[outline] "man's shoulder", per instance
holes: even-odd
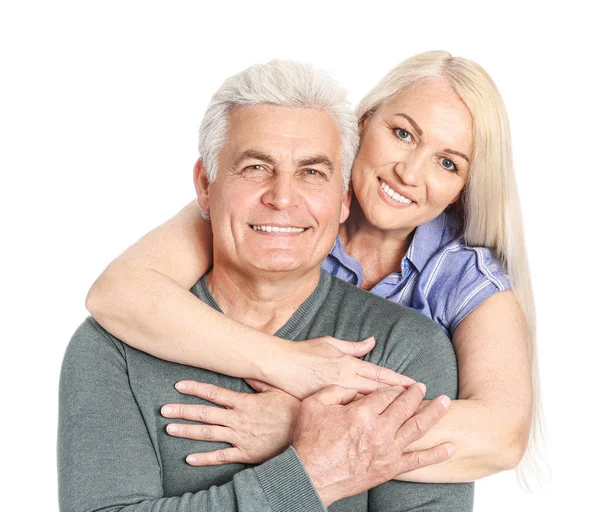
[[[374,349],[364,358],[368,361],[404,374],[426,384],[428,389],[427,399],[443,393],[455,399],[457,392],[457,376],[456,360],[452,344],[441,327],[423,314],[379,297],[333,277],[329,294],[319,314],[327,324],[328,334],[340,339],[357,341],[371,336],[375,337],[376,343]]]
[[[328,303],[337,309],[346,311],[347,315],[355,319],[359,319],[368,325],[376,325],[386,328],[393,328],[405,331],[417,331],[426,337],[441,335],[445,336],[442,328],[429,318],[415,310],[385,299],[335,277],[331,275],[332,279]]]
[[[64,361],[80,360],[93,361],[100,361],[102,355],[111,354],[119,359],[125,357],[125,350],[122,342],[113,336],[107,331],[92,317],[88,316],[79,326],[71,338],[66,350]]]

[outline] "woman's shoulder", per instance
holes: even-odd
[[[493,282],[501,289],[505,289],[506,285],[510,286],[506,272],[503,265],[490,248],[482,246],[472,246],[465,241],[461,221],[455,216],[444,212],[435,220],[419,228],[415,234],[415,238],[408,255],[419,271],[427,280],[448,279],[453,275],[456,280],[469,271],[478,273],[483,277]],[[425,233],[419,232],[422,228],[426,229]]]
[[[439,245],[430,247],[426,258],[422,256],[420,261],[418,289],[430,306],[435,315],[445,326],[451,334],[463,318],[486,299],[495,293],[511,289],[510,281],[503,265],[490,248],[469,245],[463,237],[461,224],[447,213],[446,218],[440,219],[437,228],[443,226],[438,234]],[[415,247],[416,251],[420,249],[425,252],[424,248]]]

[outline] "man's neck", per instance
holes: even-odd
[[[283,327],[300,306],[316,290],[320,277],[320,267],[313,269],[309,272],[302,275],[284,272],[275,273],[267,272],[249,275],[222,266],[215,262],[215,266],[207,275],[206,279],[210,292],[224,314],[244,324],[266,333],[273,334]]]

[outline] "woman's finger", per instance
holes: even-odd
[[[232,418],[235,413],[233,411],[203,404],[167,404],[161,408],[161,415],[167,418],[175,418],[198,422],[227,426],[231,425]]]
[[[355,357],[362,357],[372,350],[375,345],[375,337],[370,337],[358,342],[345,341],[330,337],[327,338],[327,342],[345,354]]]
[[[178,382],[175,386],[177,390],[183,394],[191,395],[211,402],[220,405],[227,407],[232,408],[239,403],[241,393],[226,389],[215,385],[189,380],[187,380]]]
[[[192,454],[186,457],[186,462],[193,466],[208,466],[235,463],[246,463],[246,458],[243,452],[239,449],[235,447],[217,450],[212,452],[198,453]]]
[[[355,381],[350,386],[357,389],[361,394],[366,395],[383,388],[392,387],[391,385],[379,382],[369,379],[362,377],[357,376]]]
[[[357,375],[378,383],[385,384],[392,386],[402,386],[406,388],[416,383],[412,378],[406,376],[366,361],[357,361],[359,364],[357,370]]]
[[[208,424],[204,425],[186,424],[168,424],[166,430],[170,436],[202,441],[226,442],[232,444],[236,441],[236,436],[234,431],[230,427],[217,426]]]
[[[245,378],[247,379],[244,379],[248,385],[252,387],[255,391],[260,392],[273,391],[278,389],[270,385],[265,382],[258,380],[249,378]]]
[[[357,393],[356,389],[346,388],[336,385],[331,385],[321,389],[306,399],[304,401],[317,402],[327,406],[336,405],[346,405],[351,402],[356,398]]]

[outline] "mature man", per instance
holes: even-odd
[[[184,461],[188,453],[214,450],[214,445],[168,436],[160,409],[163,404],[183,401],[173,386],[181,379],[210,383],[239,392],[253,392],[243,380],[160,360],[122,344],[89,317],[75,333],[65,356],[61,379],[59,441],[59,480],[62,511],[117,510],[322,511],[327,506],[336,511],[431,510],[470,510],[472,502],[471,484],[426,485],[387,480],[400,473],[446,459],[450,455],[442,449],[404,455],[403,449],[437,421],[448,407],[443,399],[436,399],[411,418],[424,398],[421,386],[382,389],[356,401],[356,391],[328,386],[302,402],[291,447],[255,468],[236,464],[193,468]],[[329,335],[348,340],[374,335],[378,342],[369,359],[427,384],[429,397],[456,394],[456,367],[451,345],[440,329],[426,318],[338,280],[319,270],[321,263],[333,245],[339,225],[348,214],[348,196],[344,194],[357,141],[355,121],[347,109],[345,96],[329,78],[298,63],[276,62],[253,67],[227,80],[213,98],[202,123],[200,145],[202,158],[196,165],[195,181],[199,203],[212,221],[214,242],[214,267],[191,291],[214,308],[248,325],[296,341]]]

